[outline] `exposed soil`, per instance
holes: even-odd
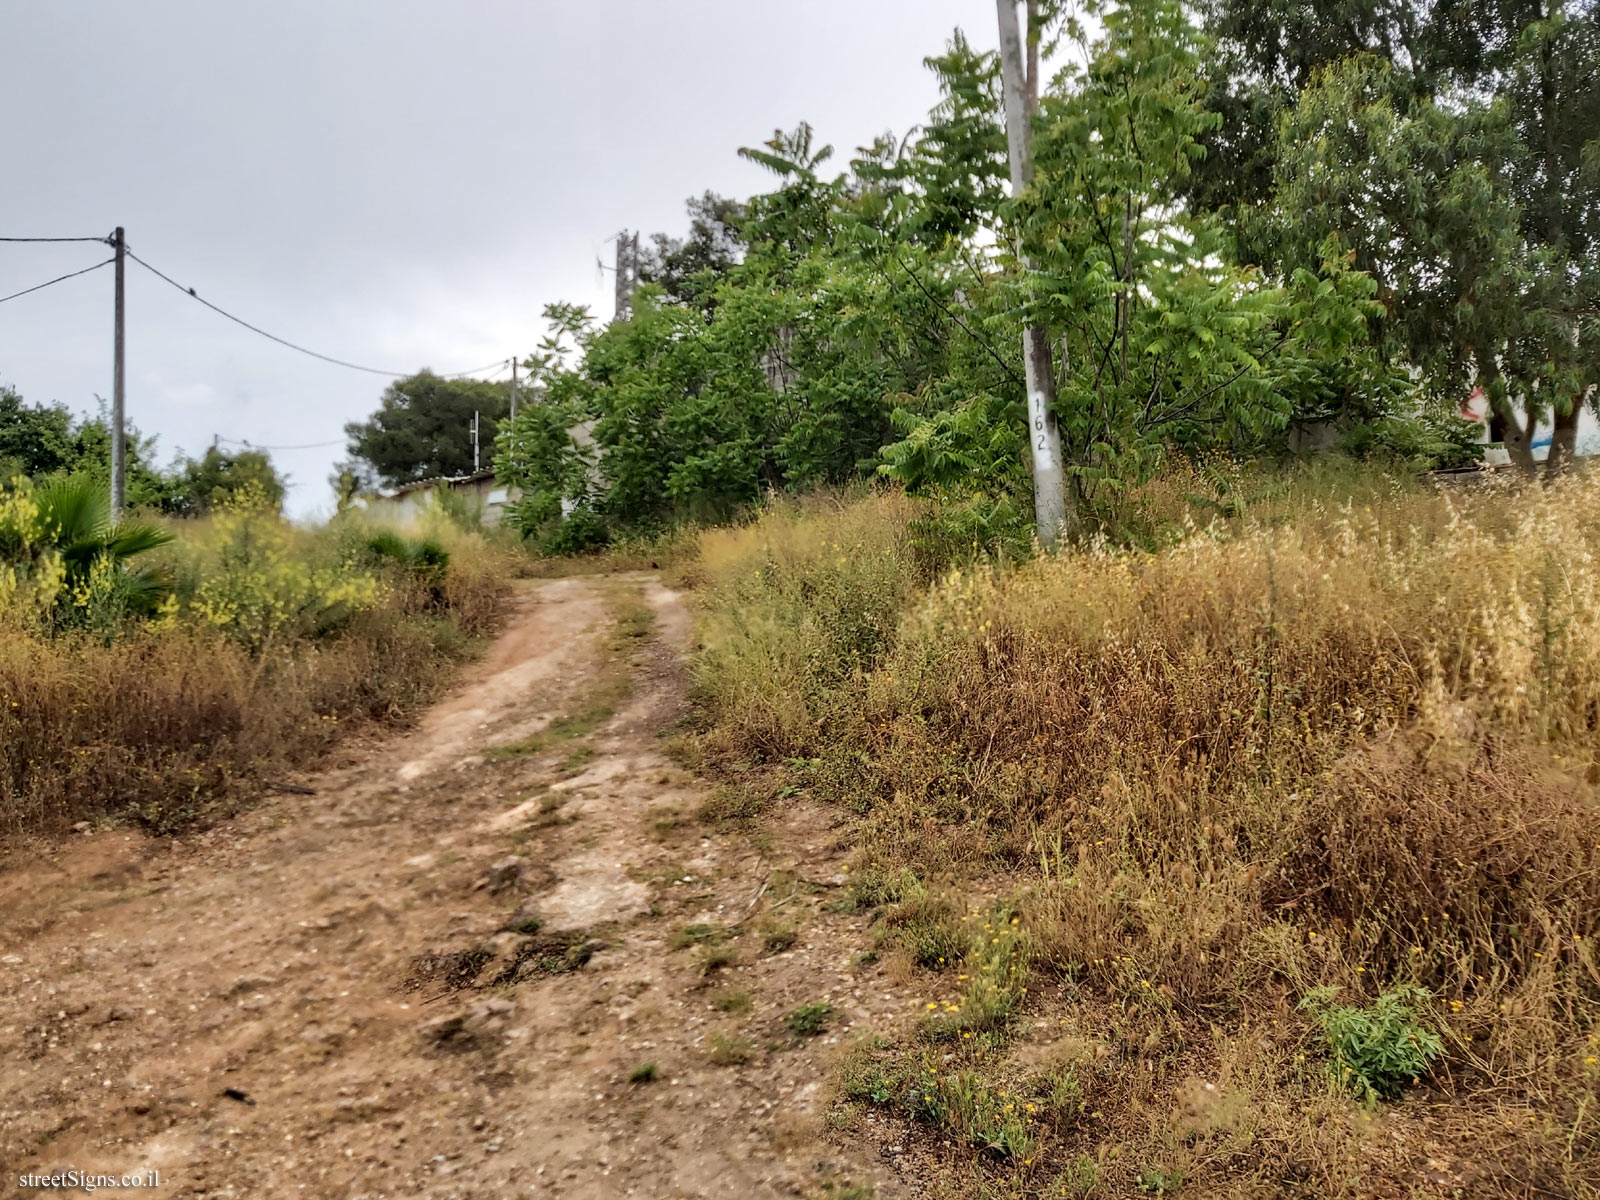
[[[797,801],[755,834],[696,821],[705,786],[666,755],[663,741],[683,717],[682,652],[690,632],[682,601],[649,576],[560,580],[525,587],[503,634],[455,692],[406,733],[347,745],[343,761],[294,782],[315,794],[284,794],[201,834],[171,842],[120,829],[84,833],[60,848],[0,868],[0,1175],[72,1169],[114,1174],[156,1168],[170,1196],[690,1197],[818,1195],[847,1182],[875,1184],[883,1197],[919,1192],[863,1147],[844,1148],[827,1127],[829,1060],[854,1029],[903,1022],[916,1000],[875,966],[855,962],[866,918],[829,908],[843,880],[844,832],[825,809]],[[554,738],[539,752],[508,753],[618,673],[632,680],[617,712],[586,737]],[[607,588],[637,588],[654,612],[654,631],[626,653],[613,650]],[[817,999],[836,1006],[832,1022],[816,1037],[792,1033],[784,1015]],[[792,946],[765,935],[777,927],[797,931]],[[651,1061],[658,1078],[629,1080]]]

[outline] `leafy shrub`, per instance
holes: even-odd
[[[1407,1085],[1415,1083],[1444,1049],[1439,1034],[1419,1019],[1415,1006],[1432,998],[1430,992],[1418,986],[1403,986],[1380,994],[1371,1005],[1360,1008],[1333,1004],[1339,989],[1325,986],[1310,993],[1298,1005],[1319,1023],[1329,1052],[1329,1072],[1335,1083],[1366,1106],[1397,1098]]]
[[[1441,413],[1426,413],[1415,416],[1389,416],[1355,425],[1341,441],[1341,449],[1359,458],[1394,458],[1424,469],[1443,469],[1465,467],[1482,461],[1483,447],[1477,440],[1482,426],[1457,418],[1452,410]]]
[[[605,546],[611,538],[604,516],[591,504],[581,502],[562,518],[550,533],[539,541],[539,552],[549,555],[568,555],[588,553]]]
[[[981,494],[961,499],[946,499],[931,512],[912,521],[909,526],[913,546],[923,573],[931,579],[954,566],[964,566],[976,559],[990,557],[1012,563],[1024,561],[1034,553],[1033,518],[1011,494],[995,497]]]
[[[275,644],[322,636],[347,623],[357,613],[378,607],[385,597],[381,581],[330,542],[296,529],[264,505],[254,503],[248,490],[222,506],[209,519],[199,523],[173,548],[177,583],[163,613],[169,625],[190,620],[211,627],[255,654]]]
[[[436,606],[443,602],[450,558],[449,552],[432,538],[410,539],[389,528],[374,533],[366,539],[365,548],[372,560],[394,564],[409,581],[424,590],[429,604]]]

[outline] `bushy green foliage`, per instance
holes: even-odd
[[[1257,452],[1282,446],[1291,423],[1377,422],[1412,410],[1415,379],[1385,360],[1368,335],[1381,313],[1374,282],[1334,239],[1272,273],[1241,263],[1225,222],[1187,203],[1190,177],[1219,121],[1206,107],[1205,41],[1176,0],[1093,4],[1097,35],[1055,5],[1039,5],[1033,40],[1070,39],[1078,60],[1045,87],[1033,126],[1036,179],[1017,201],[1010,200],[997,56],[976,51],[959,31],[929,64],[943,93],[928,120],[906,139],[882,136],[830,175],[835,154],[806,123],[739,152],[772,173],[773,187],[738,206],[707,197],[693,203],[688,241],[660,237],[650,274],[661,281],[635,296],[630,317],[597,330],[580,309],[552,305],[547,346],[527,364],[537,397],[500,436],[495,465],[500,479],[522,490],[510,519],[542,549],[569,552],[620,534],[733,519],[769,494],[879,475],[948,505],[919,532],[931,564],[1028,553],[1029,476],[1020,339],[1025,323],[1051,330],[1063,443],[1084,533],[1103,522],[1126,489],[1150,478],[1171,450]]]
[[[262,498],[247,491],[171,547],[174,586],[163,607],[163,620],[169,624],[198,623],[211,627],[256,655],[283,643],[326,635],[342,626],[358,613],[376,607],[385,596],[385,584],[369,566],[364,570],[360,558],[372,559],[383,554],[369,542],[362,555],[334,540],[322,539],[288,525]],[[372,541],[399,552],[405,561],[424,563],[438,552],[375,536]]]
[[[231,453],[212,446],[198,459],[180,455],[165,469],[155,464],[155,439],[143,437],[134,425],[126,426],[125,483],[128,506],[180,516],[204,515],[215,505],[248,486],[276,506],[282,503],[284,483],[265,452],[247,449]],[[20,477],[38,482],[71,476],[86,478],[104,492],[110,485],[110,432],[107,414],[79,420],[63,405],[28,405],[14,389],[0,385],[0,486]]]
[[[431,602],[436,603],[440,600],[450,561],[449,552],[437,541],[430,538],[410,539],[393,530],[380,530],[367,537],[366,549],[374,559],[394,564],[401,569],[408,578],[425,588]]]
[[[1403,986],[1381,993],[1369,1006],[1358,1007],[1334,1004],[1338,988],[1319,988],[1305,996],[1298,1007],[1311,1014],[1321,1027],[1329,1056],[1328,1068],[1333,1081],[1365,1104],[1394,1099],[1423,1074],[1444,1049],[1438,1033],[1417,1013],[1417,1007],[1431,999],[1431,993],[1421,987]]]
[[[188,517],[204,515],[249,491],[256,505],[265,504],[275,509],[281,508],[286,486],[265,452],[256,450],[229,452],[211,446],[199,459],[185,458],[174,465],[167,491],[159,503],[160,510],[168,514]]]
[[[1372,322],[1378,345],[1420,372],[1425,389],[1455,405],[1476,385],[1488,398],[1494,430],[1522,469],[1532,471],[1531,440],[1538,420],[1552,420],[1556,438],[1549,469],[1558,469],[1575,448],[1578,413],[1595,405],[1600,354],[1592,301],[1600,287],[1600,163],[1594,138],[1600,103],[1592,82],[1600,65],[1600,28],[1591,5],[1572,0],[1459,6],[1434,11],[1362,0],[1299,9],[1244,0],[1216,0],[1207,6],[1208,23],[1220,37],[1213,55],[1213,100],[1236,124],[1214,140],[1227,150],[1197,193],[1229,217],[1255,259],[1279,271],[1313,265],[1330,235],[1354,255],[1354,266],[1374,279],[1383,308]],[[1357,396],[1350,415],[1365,418]]]
[[[593,456],[587,445],[587,435],[579,436],[587,418],[590,384],[571,363],[591,345],[595,336],[591,316],[582,307],[555,303],[544,310],[550,327],[537,352],[524,362],[529,392],[517,416],[505,424],[495,444],[494,468],[498,479],[521,493],[505,514],[505,521],[547,554],[571,554],[604,544],[607,532],[592,503]]]
[[[1443,469],[1469,467],[1481,461],[1483,447],[1476,439],[1476,427],[1448,413],[1425,411],[1415,416],[1388,416],[1352,426],[1340,441],[1340,449],[1359,459],[1390,459],[1426,469]]]

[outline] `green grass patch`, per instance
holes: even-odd
[[[786,1014],[785,1021],[789,1029],[798,1036],[807,1037],[817,1036],[826,1030],[835,1012],[834,1005],[825,1001],[815,1001],[800,1005]]]

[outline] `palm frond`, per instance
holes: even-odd
[[[125,559],[160,547],[173,541],[175,535],[160,527],[143,523],[124,523],[108,531],[102,542],[103,550],[119,559]]]
[[[84,476],[70,476],[48,480],[34,492],[35,503],[50,538],[65,552],[70,548],[82,546],[98,546],[110,527],[108,497],[100,484]]]
[[[131,613],[148,616],[156,612],[171,590],[170,581],[164,572],[153,568],[134,568],[126,571],[119,584],[127,610]]]

